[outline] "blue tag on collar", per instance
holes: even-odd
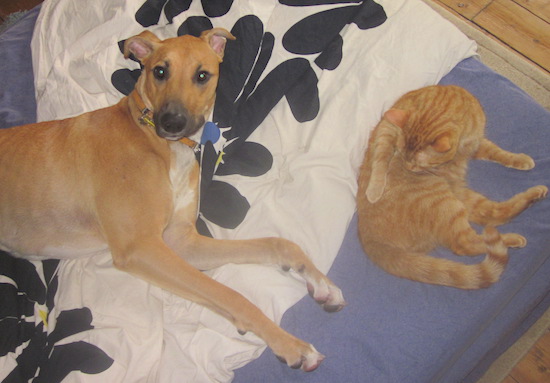
[[[213,144],[217,142],[219,139],[221,134],[220,130],[216,124],[212,122],[206,122],[205,126],[204,126],[201,138],[201,145],[205,144],[209,141],[213,143]]]

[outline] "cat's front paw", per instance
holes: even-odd
[[[530,170],[534,168],[535,164],[534,160],[530,156],[526,154],[520,153],[521,154],[516,154],[513,159],[509,165],[509,167],[520,170]]]

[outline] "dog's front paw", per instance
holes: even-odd
[[[305,254],[298,245],[290,241],[278,239],[273,239],[277,250],[275,253],[280,257],[277,261],[284,271],[294,270],[304,278],[307,284],[307,288],[309,293],[318,303],[322,305],[325,311],[330,312],[336,312],[341,310],[346,304],[341,291],[329,278],[319,271],[309,258]]]
[[[307,281],[307,288],[310,295],[314,300],[322,306],[325,311],[330,312],[336,312],[341,310],[346,304],[346,303],[341,290],[336,286],[327,278],[323,278],[318,281]]]
[[[288,352],[286,356],[276,355],[279,361],[286,364],[293,369],[297,369],[301,368],[303,371],[308,372],[315,370],[321,363],[324,360],[325,356],[317,351],[311,344],[304,343],[300,348],[291,352]]]

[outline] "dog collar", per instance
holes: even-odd
[[[147,125],[155,129],[155,124],[153,118],[153,111],[148,108],[145,104],[140,94],[136,90],[134,100],[141,114],[138,120],[141,125]],[[184,137],[178,140],[195,151],[200,145],[195,141],[187,137]]]
[[[142,125],[148,125],[154,128],[155,128],[155,125],[153,119],[153,112],[146,107],[141,110],[141,114],[138,120]]]

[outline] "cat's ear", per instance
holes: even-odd
[[[405,110],[395,109],[390,109],[384,113],[384,118],[391,123],[401,128],[403,128],[407,122],[410,116],[410,112]]]
[[[439,153],[445,153],[452,149],[452,145],[453,135],[449,131],[438,136],[431,145],[434,150]]]

